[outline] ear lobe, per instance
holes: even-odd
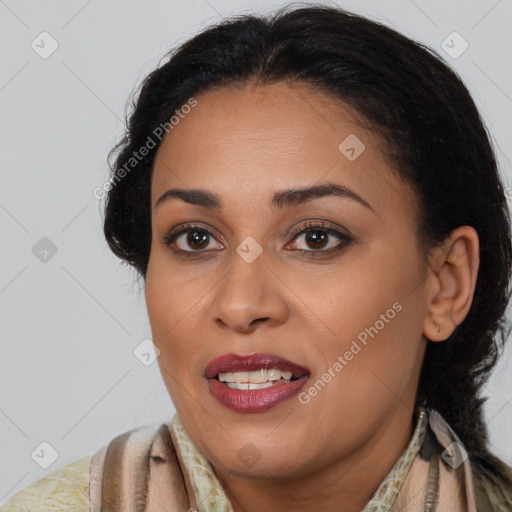
[[[432,292],[426,297],[428,313],[425,317],[423,332],[424,336],[433,342],[444,341],[450,336],[458,325],[463,321],[470,309],[474,294],[479,266],[479,241],[477,231],[472,226],[460,226],[451,232],[441,247],[437,249],[433,261],[431,278],[433,281]]]

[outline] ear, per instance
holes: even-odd
[[[425,317],[423,328],[423,335],[428,339],[434,342],[443,341],[447,339],[464,319],[470,309],[474,294],[480,261],[479,256],[479,239],[476,230],[470,226],[460,226],[451,232],[442,245],[434,250],[431,258],[428,290],[427,295],[427,313]]]

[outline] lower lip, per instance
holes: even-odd
[[[309,375],[306,375],[292,382],[277,384],[267,388],[255,390],[238,390],[229,388],[225,385],[216,379],[208,379],[210,392],[220,403],[228,408],[237,412],[261,412],[272,408],[296,395],[309,379]]]

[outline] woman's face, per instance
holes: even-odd
[[[415,237],[417,204],[411,190],[394,176],[380,151],[375,135],[355,124],[349,107],[304,86],[280,84],[213,90],[196,97],[197,103],[166,135],[156,157],[152,182],[152,244],[146,280],[146,301],[154,342],[160,351],[159,364],[169,393],[185,428],[200,451],[217,468],[240,475],[286,477],[303,475],[361,454],[377,457],[375,447],[409,439],[416,388],[426,341],[422,333],[427,311],[425,296],[427,268]],[[283,373],[264,371],[258,389],[247,389],[248,373],[234,373],[237,367],[228,366],[221,377],[239,382],[228,386],[218,380],[219,365],[209,365],[214,378],[206,371],[210,361],[222,355],[240,355],[265,354],[271,358],[251,358],[254,365],[237,368],[271,370],[279,366],[272,356],[284,359]],[[288,365],[297,381],[268,383],[269,376],[289,378]],[[191,193],[194,189],[215,196],[215,200]],[[157,201],[170,189],[181,189],[182,193],[168,193],[157,205]],[[250,374],[255,381],[263,373]],[[328,183],[331,188],[315,189]]]

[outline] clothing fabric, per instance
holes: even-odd
[[[120,435],[96,452],[44,477],[11,498],[0,510],[4,512],[41,511],[86,512],[128,511],[161,512],[233,512],[233,507],[216,476],[211,465],[197,449],[185,430],[178,415],[168,424],[142,427]],[[434,511],[439,512],[512,512],[512,489],[477,465],[471,464],[463,445],[450,427],[437,412],[418,409],[415,414],[416,424],[408,445],[378,488],[362,512]],[[512,469],[504,465],[504,469],[512,477]]]

